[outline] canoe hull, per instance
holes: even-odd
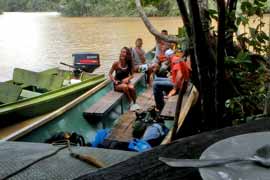
[[[104,75],[98,75],[84,82],[73,85],[69,87],[60,88],[60,89],[46,93],[42,94],[42,95],[37,97],[31,98],[2,106],[0,106],[0,126],[4,126],[9,124],[27,119],[33,117],[49,112],[61,107],[82,94],[88,90],[94,87],[105,80]]]

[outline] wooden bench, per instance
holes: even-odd
[[[60,75],[56,74],[54,74],[40,73],[27,70],[18,68],[15,68],[13,74],[13,81],[15,84],[19,84],[22,88],[25,88],[31,86],[49,91],[52,90],[60,88],[62,86],[64,79],[64,77]]]
[[[174,120],[176,109],[176,107],[178,99],[178,95],[174,95],[176,96],[170,96],[172,97],[168,98],[164,106],[164,107],[161,112],[160,116],[161,116],[167,120]],[[186,102],[187,99],[190,93],[193,86],[191,83],[189,83],[185,94],[184,93],[183,100],[181,101]]]
[[[185,91],[181,92],[180,93],[182,97],[183,98],[179,100],[181,104],[181,108],[177,109],[177,105],[175,105],[174,110],[175,108],[174,120],[174,126],[169,132],[164,139],[161,144],[167,144],[171,142],[172,138],[172,136],[176,133],[178,133],[185,120],[188,113],[193,105],[196,103],[199,96],[199,93],[196,87],[190,82],[189,82],[187,87]]]
[[[42,94],[42,93],[35,92],[23,89],[20,95],[21,98],[30,98],[38,96]]]
[[[18,99],[22,91],[22,88],[20,86],[12,84],[13,83],[1,83],[0,86],[0,102],[3,103],[9,103],[16,102]]]
[[[121,103],[124,96],[124,93],[111,90],[104,96],[86,110],[85,110],[83,114],[84,118],[88,120],[93,121],[99,120],[112,110],[117,104]],[[134,76],[131,81],[131,85],[132,83],[135,87],[138,83],[138,82],[145,78],[143,73],[136,73],[132,76]],[[121,105],[122,106],[124,104],[121,104]],[[123,107],[122,110],[123,112]]]

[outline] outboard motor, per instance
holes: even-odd
[[[97,68],[101,65],[100,64],[99,54],[95,53],[92,53],[87,52],[83,53],[75,53],[71,55],[74,57],[74,66],[76,69],[80,69],[87,72],[91,73]]]

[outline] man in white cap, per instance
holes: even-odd
[[[154,79],[153,86],[153,92],[156,105],[156,108],[160,111],[163,109],[164,105],[164,93],[163,95],[164,91],[166,94],[170,92],[174,87],[174,83],[172,82],[170,78],[166,77],[157,77]],[[164,70],[169,68],[169,61],[170,57],[174,55],[174,51],[172,49],[168,49],[165,53],[167,60],[165,65],[165,61],[163,66],[162,68],[162,64],[160,70]]]

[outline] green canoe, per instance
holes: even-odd
[[[10,126],[4,128],[0,128],[0,139],[7,140],[14,140],[32,142],[43,142],[47,139],[51,137],[58,132],[76,132],[82,135],[87,140],[93,139],[95,136],[98,129],[105,128],[111,128],[117,121],[123,112],[127,111],[128,105],[127,98],[123,97],[123,101],[120,102],[115,106],[110,111],[102,120],[96,123],[92,124],[87,121],[83,116],[83,112],[93,105],[113,89],[113,83],[109,80],[104,81],[80,96],[58,109],[49,113],[33,118],[28,119],[25,121],[20,123],[16,123]],[[145,91],[145,81],[143,77],[136,87],[137,95]],[[151,50],[147,55],[147,59],[152,59],[154,55]]]
[[[81,82],[71,85],[69,82],[73,75],[73,72],[59,69],[55,68],[40,72],[35,72],[19,68],[15,68],[13,74],[13,79],[9,81],[0,84],[0,126],[4,126],[14,122],[16,122],[39,115],[49,112],[58,108],[64,105],[74,99],[88,90],[94,87],[105,80],[105,76],[96,74],[82,73],[80,78]]]

